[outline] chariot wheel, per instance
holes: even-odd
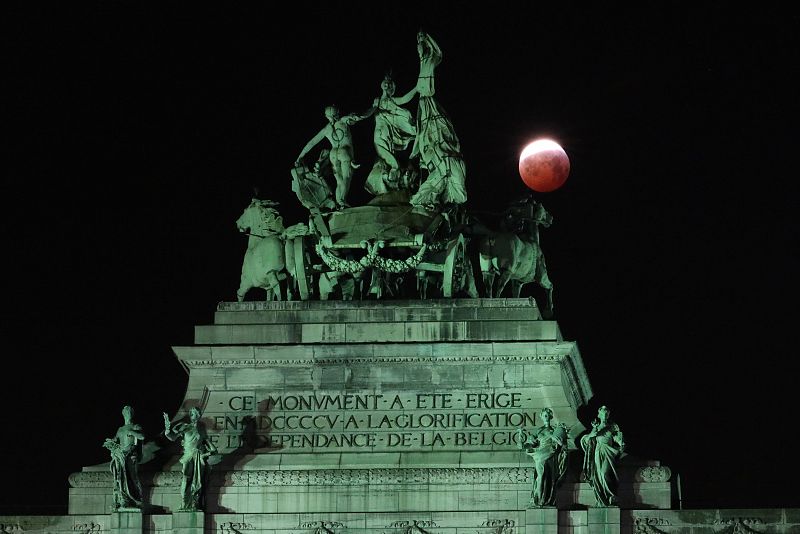
[[[299,293],[301,300],[309,300],[312,291],[310,281],[311,276],[309,273],[310,257],[306,249],[306,236],[298,236],[293,241],[293,249],[295,264],[295,271],[294,276],[297,283]]]
[[[460,290],[464,283],[464,277],[466,266],[466,247],[465,240],[462,234],[458,234],[458,236],[449,243],[447,247],[447,255],[444,263],[443,276],[443,296],[446,298],[452,298],[454,294]]]

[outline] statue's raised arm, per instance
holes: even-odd
[[[301,162],[303,157],[324,139],[327,138],[331,145],[329,156],[334,176],[337,184],[335,193],[336,203],[340,209],[347,206],[346,199],[352,178],[353,170],[359,167],[354,160],[353,140],[350,126],[365,118],[365,114],[350,114],[342,117],[337,107],[329,106],[325,108],[324,113],[328,123],[306,144],[295,162],[296,168]]]
[[[434,75],[434,70],[441,62],[443,58],[443,54],[437,42],[427,33],[420,31],[417,35],[417,50],[420,63],[420,69],[416,89],[419,93],[421,97],[428,97],[433,96],[435,92]]]
[[[317,145],[324,139],[327,137],[330,137],[331,124],[325,126],[310,140],[307,143],[303,148],[297,158],[295,162],[296,164],[302,161],[305,156]]]
[[[435,68],[441,63],[443,55],[439,46],[431,36],[424,32],[419,32],[417,36],[417,48],[420,64],[416,88],[419,95],[419,102],[416,125],[416,138],[411,157],[420,157],[420,170],[427,170],[427,176],[410,201],[412,205],[425,207],[430,210],[436,210],[441,205],[463,204],[467,199],[465,184],[466,171],[458,137],[455,133],[453,125],[442,106],[433,98],[435,91]]]
[[[170,440],[174,441],[181,437],[182,454],[180,459],[182,479],[181,487],[182,504],[179,511],[193,511],[202,510],[208,469],[207,458],[218,450],[207,438],[205,428],[201,421],[201,414],[198,408],[192,407],[189,411],[189,421],[176,424],[173,432],[168,416],[164,412],[165,434]]]

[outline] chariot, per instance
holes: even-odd
[[[425,299],[431,282],[438,288],[434,291],[444,297],[452,297],[461,292],[476,297],[471,265],[466,253],[466,240],[464,234],[458,231],[458,209],[450,212],[428,210],[408,204],[408,194],[402,190],[377,196],[365,205],[334,211],[311,210],[307,234],[293,238],[292,249],[293,257],[286,263],[293,266],[293,277],[301,300],[311,299],[317,286],[321,300],[337,286],[341,286],[346,299],[348,291],[342,287],[344,282],[357,286],[369,283],[369,291],[379,298],[386,291],[394,295],[407,291],[409,273],[413,273],[419,295]]]

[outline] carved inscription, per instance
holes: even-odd
[[[662,527],[666,526],[670,526],[670,522],[667,520],[662,518],[640,517],[636,517],[634,523],[634,532],[637,534],[666,534]]]
[[[764,522],[762,519],[753,517],[735,517],[730,519],[720,520],[715,520],[713,524],[716,527],[722,527],[725,534],[760,534],[760,530],[758,530],[754,527],[764,527]]]
[[[530,396],[522,391],[431,393],[427,392],[381,393],[297,393],[255,394],[220,393],[211,401],[207,412],[210,437],[218,448],[230,450],[245,447],[256,449],[422,449],[459,449],[468,448],[487,449],[516,447],[516,428],[537,426]]]
[[[314,534],[336,534],[337,530],[345,528],[344,523],[337,521],[324,521],[316,521],[304,522],[300,524],[299,528],[308,529],[313,529],[310,531]]]
[[[396,521],[387,527],[393,530],[395,532],[400,532],[403,534],[431,534],[430,528],[439,527],[434,520],[410,520],[408,521]]]
[[[221,534],[238,534],[244,530],[251,530],[255,529],[255,526],[249,523],[243,522],[225,522],[220,524],[220,530]]]
[[[102,525],[97,523],[91,522],[87,522],[89,523],[75,524],[73,527],[73,531],[78,532],[85,534],[96,534],[102,531],[103,529]]]

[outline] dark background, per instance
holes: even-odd
[[[588,411],[607,403],[625,433],[631,455],[660,460],[680,476],[685,508],[799,506],[797,446],[789,437],[796,425],[797,223],[798,12],[768,3],[740,11],[727,2],[668,3],[630,9],[598,2],[586,9],[557,4],[426,5],[401,3],[327,7],[301,6],[252,8],[194,3],[85,2],[68,5],[27,3],[12,6],[6,20],[10,56],[5,77],[11,160],[3,181],[6,302],[3,317],[4,358],[0,512],[46,512],[67,505],[68,474],[108,459],[101,442],[121,424],[120,407],[130,403],[150,436],[162,429],[160,411],[177,411],[187,379],[169,347],[192,344],[193,324],[211,324],[217,301],[234,300],[246,241],[233,224],[258,186],[263,196],[278,201],[287,226],[306,218],[290,188],[289,168],[304,144],[324,125],[323,106],[335,103],[345,112],[364,111],[378,94],[382,75],[391,68],[401,94],[415,83],[418,66],[414,36],[421,27],[439,41],[445,59],[437,69],[437,98],[452,118],[466,160],[469,210],[498,211],[527,191],[517,172],[517,156],[527,141],[546,135],[558,140],[569,154],[573,170],[562,189],[537,196],[556,221],[540,235],[555,293],[556,317],[566,338],[578,342],[595,394]],[[369,199],[361,187],[373,160],[370,123],[356,125],[356,158],[362,163],[350,193],[354,204]]]

